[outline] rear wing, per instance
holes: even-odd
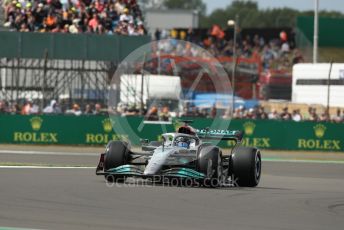
[[[214,130],[206,129],[202,129],[200,130],[196,130],[197,135],[202,139],[206,139],[225,140],[233,140],[240,143],[243,137],[243,132],[238,130]]]

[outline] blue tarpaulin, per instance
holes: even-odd
[[[193,102],[196,107],[210,108],[211,107],[215,105],[218,108],[224,108],[222,109],[230,108],[232,103],[232,95],[224,94],[215,94],[209,93],[211,94],[196,94],[194,99]],[[241,97],[235,96],[235,108],[240,107],[238,106],[243,106],[246,108],[252,108],[258,105],[259,104],[258,100],[254,99],[250,100],[245,100]]]

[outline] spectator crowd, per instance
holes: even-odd
[[[82,109],[78,103],[72,103],[71,106],[68,102],[64,101],[59,102],[55,100],[51,100],[49,104],[42,109],[42,108],[38,102],[33,100],[28,99],[21,103],[15,102],[11,103],[4,100],[0,100],[0,114],[12,114],[22,115],[45,114],[50,114],[59,115],[63,114],[80,116],[79,115],[107,115],[107,109],[101,103],[97,103],[93,104],[94,103],[85,104]]]
[[[342,111],[338,108],[335,114],[331,116],[328,110],[326,108],[322,113],[318,113],[315,107],[309,107],[307,113],[301,113],[300,109],[294,109],[291,113],[287,107],[283,107],[282,111],[278,111],[272,108],[270,112],[266,112],[264,106],[256,106],[258,107],[248,109],[248,110],[241,106],[234,111],[233,118],[236,119],[259,119],[282,120],[291,120],[297,122],[305,120],[310,121],[338,122],[337,123],[344,121],[344,110]]]
[[[175,54],[179,56],[189,56],[202,57],[205,50],[213,56],[218,57],[222,56],[233,57],[233,51],[234,41],[232,37],[226,38],[224,33],[218,26],[214,25],[208,32],[206,37],[201,39],[199,35],[195,35],[194,30],[191,28],[186,31],[170,30],[159,30],[158,28],[154,34],[154,39],[163,41],[158,42],[157,50],[162,53]],[[247,35],[244,37],[238,36],[235,43],[236,47],[236,56],[240,58],[253,58],[260,59],[263,69],[290,70],[293,64],[304,62],[304,58],[300,50],[296,49],[294,44],[288,40],[285,32],[281,31],[280,35],[268,40],[264,39],[264,37],[257,34],[253,36]],[[190,46],[187,42],[186,44],[177,42],[177,39],[184,40],[198,45],[204,49],[200,49],[195,46]]]
[[[312,107],[309,107],[307,113],[301,113],[300,109],[294,109],[291,113],[288,108],[289,107],[285,107],[280,111],[273,108],[269,112],[262,106],[260,105],[253,108],[246,109],[245,107],[241,106],[235,109],[234,113],[232,114],[227,110],[223,112],[222,118],[225,119],[233,118],[234,119],[241,119],[262,120],[267,119],[272,120],[276,120],[293,121],[297,122],[302,121],[313,121],[320,122],[318,121],[329,122],[335,122],[337,123],[344,122],[344,109],[342,110],[338,108],[335,114],[331,115],[326,109],[320,113],[317,112],[316,108]],[[215,107],[208,109],[200,109],[196,107],[192,107],[189,109],[185,110],[185,112],[181,114],[182,116],[193,117],[213,118],[218,117],[218,115],[222,113]]]
[[[73,34],[82,33],[133,35],[142,35],[146,33],[143,23],[142,13],[136,0],[4,0],[2,5],[5,15],[5,21],[4,26],[13,30],[24,32],[41,32],[64,33],[71,33]]]
[[[200,108],[193,106],[186,106],[181,113],[171,112],[167,106],[153,106],[143,111],[146,120],[159,121],[166,121],[170,120],[172,116],[183,117],[190,117],[211,118],[220,117],[224,119],[247,119],[258,120],[262,119],[277,120],[286,120],[298,122],[301,121],[310,121],[335,122],[337,123],[344,122],[344,111],[339,108],[337,109],[335,114],[330,114],[326,108],[323,112],[317,112],[316,107],[309,107],[307,112],[301,113],[300,109],[295,109],[290,112],[287,106],[282,109],[283,110],[278,111],[272,108],[269,112],[262,106],[260,105],[253,108],[246,109],[245,107],[241,106],[235,109],[235,110],[231,117],[229,110],[218,109],[214,106],[211,108]],[[27,100],[22,103],[10,103],[4,100],[0,100],[0,114],[16,114],[20,115],[43,114],[50,114],[59,115],[63,114],[70,115],[108,115],[108,110],[106,106],[100,103],[87,103],[81,106],[76,103],[69,104],[62,101],[60,103],[55,100],[51,100],[49,104],[42,109],[38,103],[31,100]],[[111,112],[123,116],[136,116],[140,115],[140,110],[134,106],[130,107],[122,105]]]

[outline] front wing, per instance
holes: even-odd
[[[106,171],[102,172],[97,171],[96,174],[99,175],[126,176],[124,177],[136,177],[149,178],[153,177],[158,178],[156,177],[177,178],[184,178],[201,179],[205,179],[206,175],[189,168],[177,167],[172,168],[164,170],[162,170],[159,174],[151,175],[145,175],[140,167],[133,165],[128,164],[126,165],[118,166],[118,167],[110,169]]]

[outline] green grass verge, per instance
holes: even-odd
[[[319,54],[321,61],[323,61],[330,62],[331,60],[334,62],[343,63],[344,61],[344,48],[328,47],[319,47]]]

